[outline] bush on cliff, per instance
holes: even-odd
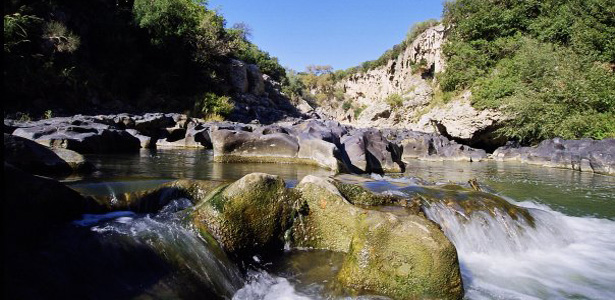
[[[478,108],[499,108],[512,117],[499,131],[501,135],[527,143],[534,143],[541,140],[558,136],[569,139],[585,137],[598,138],[615,137],[615,77],[613,73],[615,64],[615,21],[613,17],[615,8],[610,0],[522,1],[504,1],[458,0],[445,3],[444,24],[450,27],[448,41],[443,50],[447,60],[447,69],[439,78],[442,89],[447,92],[471,88],[473,105]]]

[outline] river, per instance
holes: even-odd
[[[339,180],[360,184],[376,192],[403,193],[410,194],[414,187],[433,186],[450,182],[464,184],[470,179],[476,178],[484,190],[502,197],[513,204],[527,208],[535,220],[534,226],[500,215],[475,213],[461,218],[457,212],[444,205],[433,204],[425,209],[426,215],[439,224],[457,249],[461,267],[466,299],[615,299],[615,177],[511,163],[485,162],[434,162],[412,161],[404,174],[348,176],[338,176]],[[144,272],[143,268],[150,268],[165,276],[125,283],[141,286],[136,288],[115,287],[131,297],[146,295],[150,298],[178,297],[191,298],[205,290],[214,292],[217,297],[240,299],[325,299],[349,296],[331,286],[331,280],[342,261],[341,255],[324,251],[307,251],[289,248],[282,257],[256,257],[240,269],[230,264],[221,249],[214,249],[178,221],[177,212],[191,204],[184,199],[177,199],[157,215],[139,215],[129,212],[84,217],[74,223],[78,227],[111,243],[127,243],[131,246],[168,248],[171,264],[132,263],[131,272]],[[99,169],[92,175],[65,179],[68,185],[86,194],[108,195],[154,187],[164,182],[180,178],[212,180],[234,180],[252,172],[263,172],[282,176],[290,187],[307,174],[333,176],[330,172],[315,167],[286,164],[227,164],[213,163],[211,150],[143,150],[139,154],[104,155],[87,156]],[[171,267],[171,272],[160,270]]]

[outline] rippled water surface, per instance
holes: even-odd
[[[460,219],[458,213],[443,205],[433,204],[425,209],[426,215],[441,225],[445,233],[456,246],[459,256],[467,299],[615,299],[615,183],[615,177],[512,163],[483,162],[479,163],[412,161],[405,174],[373,175],[340,175],[339,180],[361,184],[376,192],[410,193],[415,187],[436,185],[449,182],[464,184],[475,177],[483,189],[503,197],[510,203],[527,208],[535,221],[534,227],[500,215],[474,213],[468,220]],[[234,180],[252,172],[263,172],[282,176],[291,187],[306,174],[333,176],[330,172],[315,167],[284,164],[222,164],[212,162],[211,152],[204,150],[158,150],[129,155],[99,155],[87,157],[98,166],[98,171],[90,176],[66,180],[74,188],[88,194],[110,194],[153,187],[163,182],[180,178],[216,180]],[[340,256],[324,252],[290,250],[281,258],[254,257],[254,261],[242,283],[233,290],[233,299],[327,299],[332,293],[330,282],[341,262]],[[133,235],[149,225],[164,233],[167,229],[159,220],[120,214],[107,219],[90,216],[95,221],[82,225],[119,234]],[[194,236],[181,228],[179,236],[196,246]],[[182,252],[188,262],[194,258]],[[236,282],[235,275],[230,276],[229,282]]]

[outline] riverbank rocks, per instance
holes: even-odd
[[[402,160],[407,162],[411,159],[416,159],[434,161],[443,161],[447,160],[458,161],[479,161],[487,159],[487,153],[481,149],[475,149],[452,141],[441,135],[416,132],[406,132],[402,138],[400,143],[403,148]]]
[[[53,148],[63,148],[75,151],[81,153],[99,153],[128,152],[137,151],[140,147],[140,140],[123,130],[115,129],[108,125],[88,120],[82,120],[76,119],[71,121],[60,119],[57,120],[51,119],[40,122],[35,122],[25,125],[28,127],[21,127],[14,130],[13,135],[31,139],[43,145]]]
[[[374,293],[398,299],[460,299],[463,294],[460,271],[455,248],[442,232],[436,224],[413,212],[393,213],[361,208],[353,205],[345,199],[331,180],[307,175],[297,187],[302,196],[302,204],[299,212],[301,216],[293,225],[292,231],[295,243],[299,246],[347,253],[343,266],[337,276],[339,283],[356,291]]]
[[[492,155],[495,160],[500,161],[518,161],[524,163],[549,167],[563,168],[609,175],[615,175],[615,139],[594,140],[590,139],[572,140],[565,140],[558,138],[543,141],[535,147],[520,147],[514,144],[510,144],[499,148]]]
[[[193,225],[206,237],[210,233],[227,252],[240,256],[270,249],[281,249],[284,242],[284,233],[290,225],[292,208],[295,200],[294,193],[285,187],[285,182],[277,176],[261,173],[251,173],[229,185],[221,187],[209,193],[207,197],[195,207],[191,215]]]
[[[286,132],[297,132],[290,128],[284,128],[277,126],[273,126],[258,129],[254,132],[213,128],[210,134],[214,152],[214,160],[220,162],[262,162],[295,163],[313,164],[331,170],[338,171],[342,168],[338,158],[340,154],[336,145],[324,140],[321,135],[315,136],[308,131],[294,136]],[[325,137],[331,137],[329,132]]]
[[[76,172],[86,172],[94,170],[94,166],[90,163],[81,155],[73,151],[65,149],[51,149],[35,142],[18,136],[9,135],[4,133],[4,160],[14,166],[26,171],[34,174],[45,175],[66,176]]]
[[[9,241],[11,248],[13,242],[22,243],[29,243],[57,225],[77,219],[81,214],[101,211],[101,207],[93,199],[85,197],[56,180],[32,175],[4,161],[3,182],[5,186],[3,193],[3,222],[5,230],[3,238]]]

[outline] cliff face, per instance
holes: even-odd
[[[364,73],[357,73],[336,84],[336,89],[344,89],[344,99],[337,99],[324,103],[316,110],[320,115],[360,127],[402,128],[426,132],[436,132],[472,145],[491,147],[483,144],[488,136],[503,118],[501,114],[492,110],[477,111],[470,104],[471,93],[467,92],[445,103],[437,91],[437,83],[434,78],[436,74],[443,71],[446,67],[442,52],[442,46],[445,42],[445,29],[443,25],[438,25],[428,29],[418,36],[400,55],[383,66]],[[395,94],[401,96],[402,102],[397,104],[386,101],[388,97]],[[353,107],[348,109],[348,102]]]

